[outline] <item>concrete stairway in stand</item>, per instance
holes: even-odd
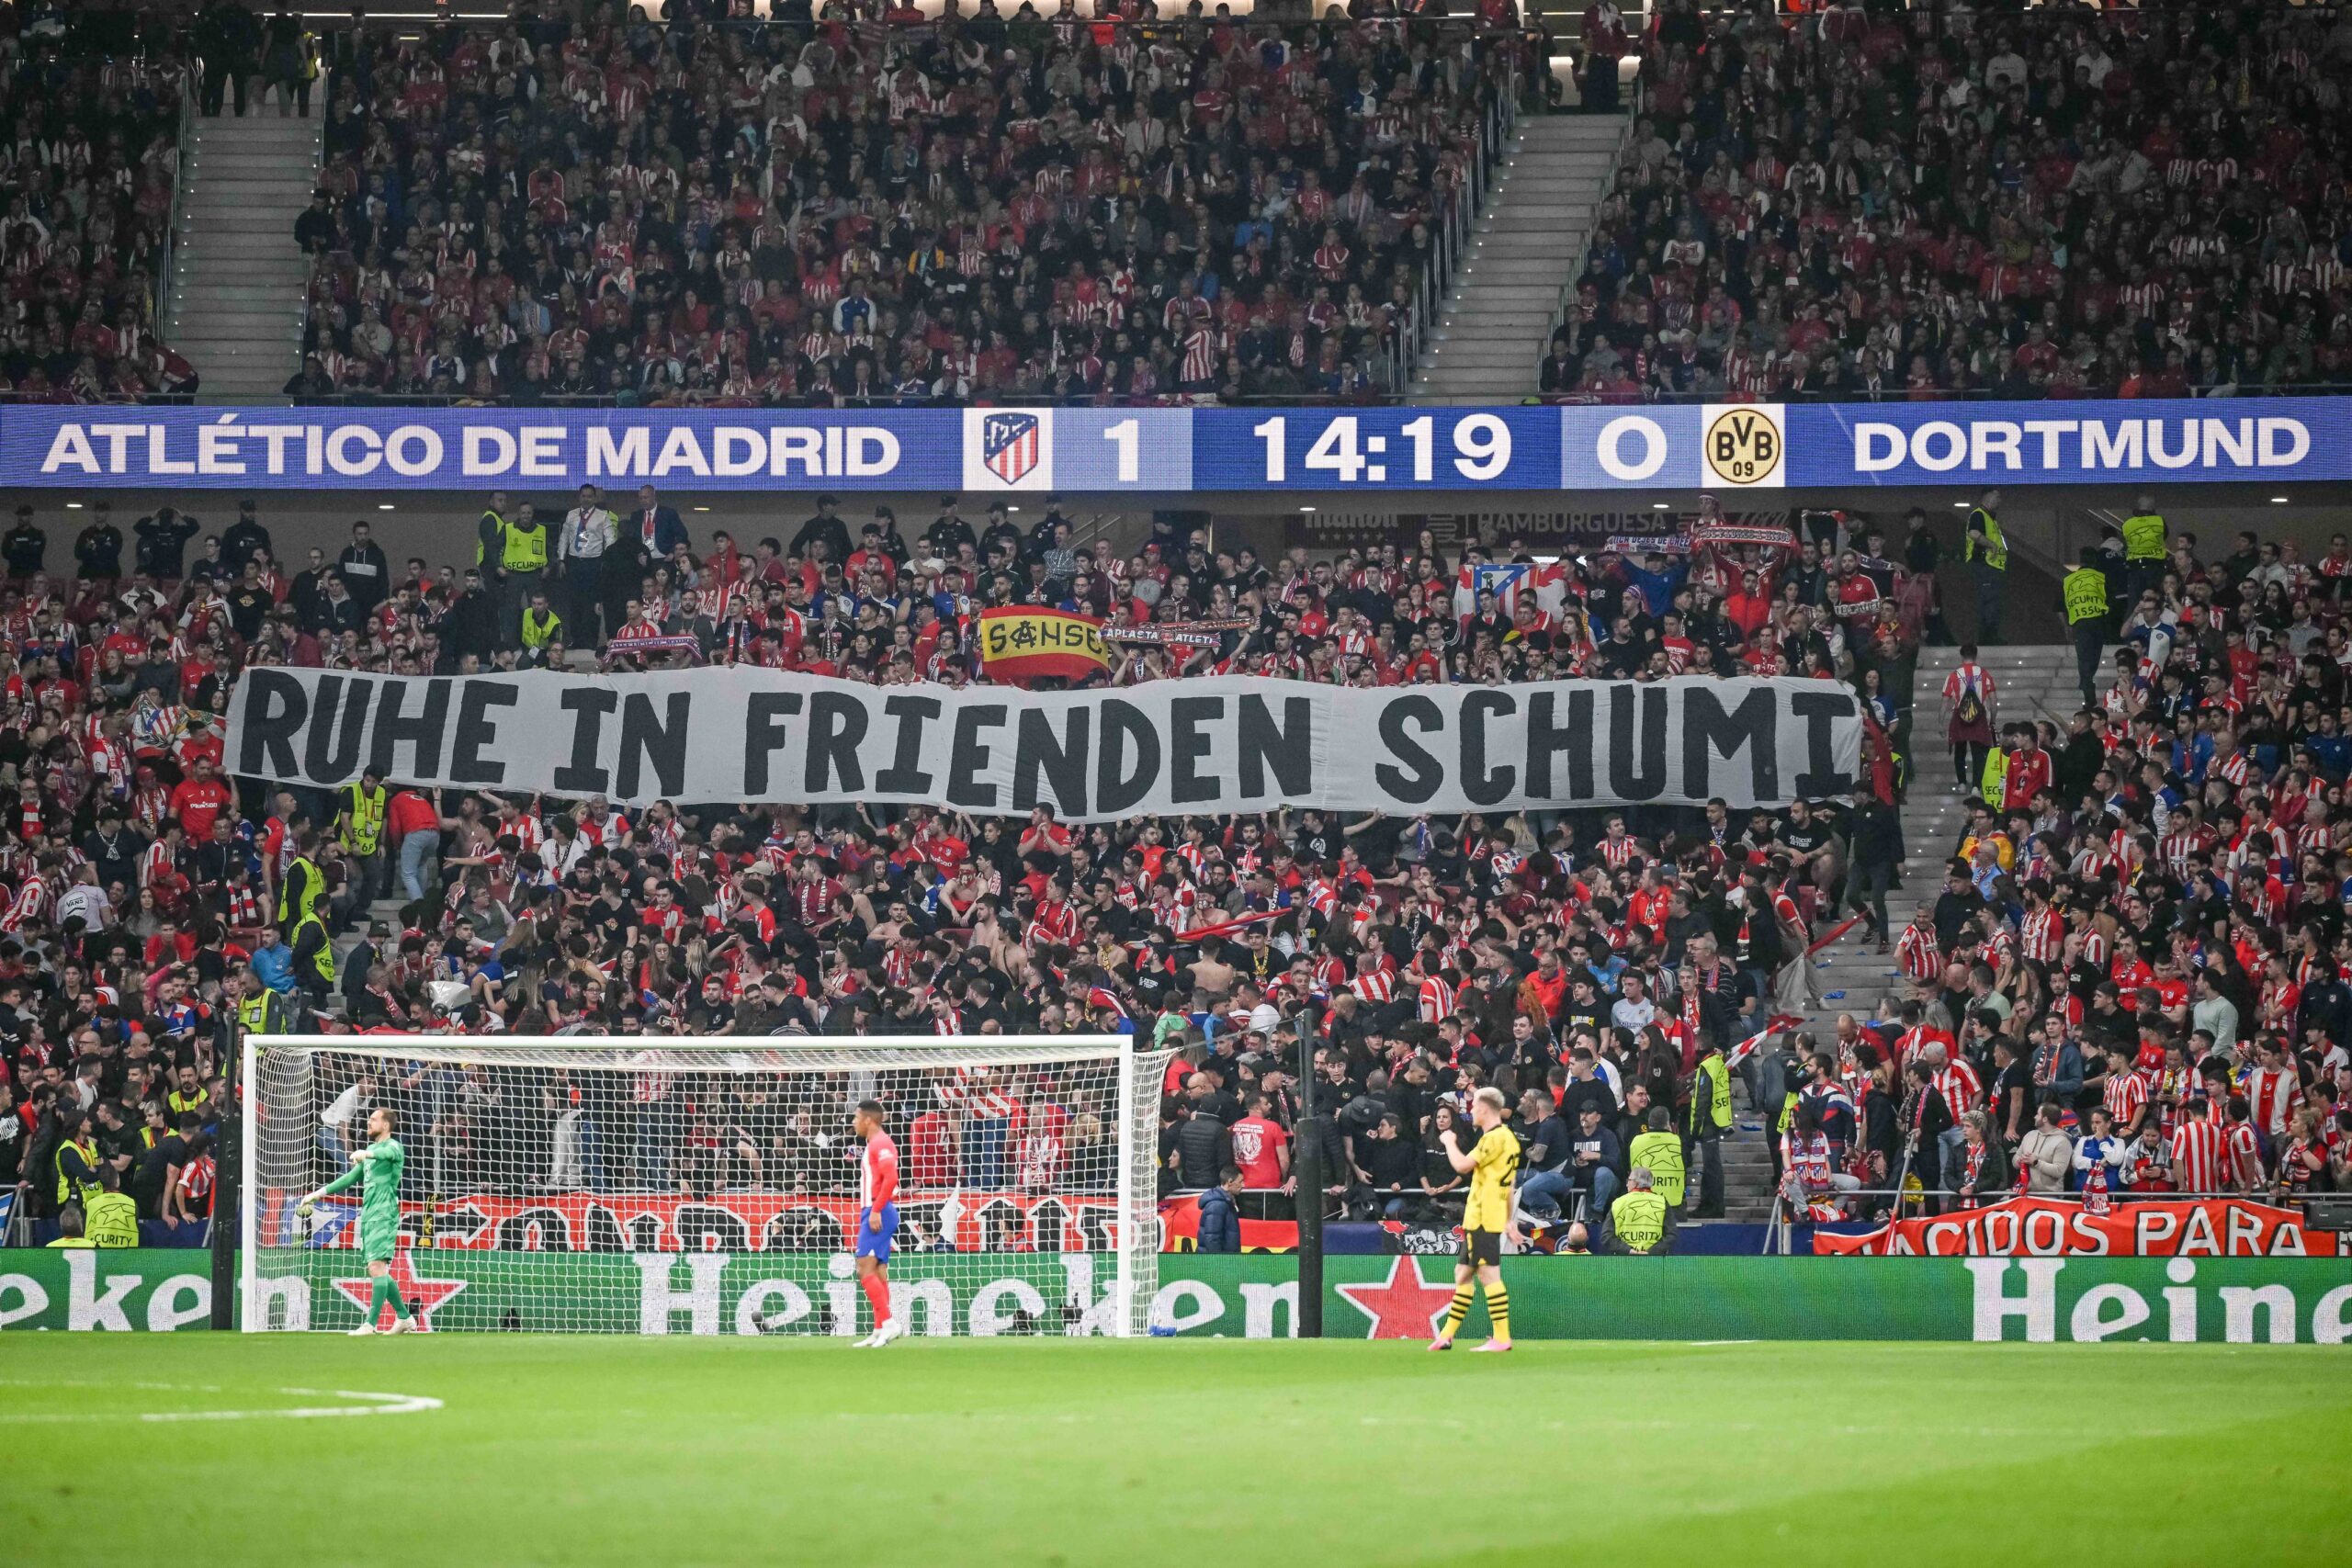
[[[293,223],[311,199],[322,165],[322,119],[256,114],[200,118],[181,153],[180,210],[175,251],[175,286],[164,338],[191,362],[201,378],[200,395],[208,402],[280,401],[284,384],[300,370],[309,263],[293,239]]]
[[[1905,854],[1899,886],[1887,899],[1891,926],[1899,932],[1922,903],[1931,904],[1941,890],[1942,868],[1959,846],[1972,799],[1957,784],[1941,694],[1944,679],[1960,662],[1955,648],[1923,649],[1915,679],[1915,710],[1911,733],[1912,779],[1900,811]],[[1977,662],[1994,678],[1996,721],[2048,720],[2063,728],[2080,704],[2072,649],[2065,646],[2010,646],[1982,649]],[[1834,1036],[1837,1016],[1844,1011],[1867,1020],[1883,998],[1899,995],[1899,976],[1891,955],[1882,955],[1858,928],[1817,956],[1823,992],[1836,997],[1807,1014],[1804,1031],[1824,1048]],[[1739,1129],[1724,1146],[1727,1220],[1760,1222],[1771,1217],[1770,1156],[1760,1118],[1746,1104],[1744,1089],[1735,1089],[1740,1106]]]
[[[1610,188],[1625,119],[1616,116],[1555,115],[1525,118],[1499,172],[1409,390],[1412,402],[1510,402],[1531,394],[1558,308],[1559,292],[1582,266],[1594,209]]]

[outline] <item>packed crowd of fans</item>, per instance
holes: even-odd
[[[1459,1191],[1427,1158],[1442,1120],[1481,1083],[1502,1085],[1531,1112],[1583,1099],[1632,1138],[1657,1114],[1696,1143],[1688,1197],[1701,1213],[1724,1203],[1716,1148],[1734,1115],[1721,1055],[1776,1011],[1814,1006],[1818,981],[1803,950],[1850,887],[1884,938],[1883,892],[1899,856],[1890,746],[1874,720],[1871,783],[1860,805],[1339,820],[1314,812],[1087,826],[858,807],[651,808],[390,789],[373,778],[329,795],[221,777],[220,715],[240,670],[262,662],[441,672],[515,662],[494,632],[519,602],[526,636],[560,581],[519,585],[499,566],[512,534],[549,526],[502,495],[483,515],[482,568],[395,567],[361,526],[339,557],[288,572],[251,503],[224,529],[167,509],[122,529],[100,505],[67,546],[28,511],[0,543],[10,574],[0,774],[18,797],[0,858],[0,1025],[15,1071],[6,1150],[32,1213],[51,1217],[81,1181],[77,1117],[107,1157],[142,1173],[187,1109],[209,1129],[232,1025],[611,1033],[1143,1031],[1186,1046],[1167,1108],[1170,1187],[1280,1187],[1279,1137],[1300,1109],[1293,1032],[1305,1012],[1326,1066],[1312,1090],[1334,1115],[1335,1209],[1442,1214]],[[1222,625],[1209,649],[1138,647],[1112,678],[1131,682],[1215,670],[1355,683],[1755,669],[1861,682],[1884,723],[1900,722],[1884,680],[1916,648],[1928,602],[1858,523],[1851,552],[1779,534],[1675,557],[1608,553],[1530,582],[1506,613],[1485,550],[1418,544],[1269,563],[1157,528],[1133,557],[1074,552],[1054,508],[1034,531],[965,520],[952,497],[911,545],[886,514],[864,528],[846,574],[831,559],[848,527],[827,502],[787,540],[691,539],[673,510],[650,492],[628,513],[574,507],[635,583],[603,651],[612,662],[745,660],[876,682],[976,678],[963,629],[977,602],[1109,604],[1114,622]],[[1562,1211],[1597,1207],[1629,1173],[1553,1127],[1530,1162]],[[601,1180],[673,1181],[683,1156],[644,1164],[635,1136],[606,1130]],[[1881,572],[1899,613],[1830,614],[1832,574]],[[1752,1104],[1774,1104],[1779,1065],[1770,1054],[1741,1062]],[[594,636],[539,646],[526,662],[587,663]],[[411,1106],[421,1159],[441,1118]]]
[[[193,391],[197,380],[191,367],[159,341],[154,310],[170,234],[183,93],[192,90],[187,51],[165,17],[39,4],[0,8],[0,117],[13,130],[0,144],[0,280],[5,280],[6,310],[0,311],[0,399],[46,402],[122,400]]]
[[[2346,85],[2352,77],[2352,20],[2341,9],[2289,6],[1900,9],[1842,0],[1786,18],[1744,6],[1701,14],[1691,0],[1666,0],[1639,47],[1643,94],[1613,191],[1600,211],[1575,302],[1541,367],[1541,391],[1563,399],[1627,401],[1652,398],[2143,397],[2297,392],[2352,382],[2352,232],[2346,225]]]
[[[1209,15],[1198,2],[1163,17],[1151,0],[1043,11],[982,1],[932,23],[910,8],[827,6],[817,23],[581,27],[526,4],[506,26],[442,25],[408,39],[371,26],[345,39],[331,83],[322,198],[298,221],[297,239],[315,254],[309,360],[287,390],[299,398],[362,394],[488,401],[591,399],[655,406],[1365,396],[1398,385],[1446,218],[1482,169],[1534,57],[1504,4],[1457,21],[1401,20],[1385,0],[1288,27]]]
[[[2289,1200],[2345,1188],[2352,1143],[2352,816],[2343,800],[2352,750],[2344,592],[2352,554],[2341,534],[2318,563],[2244,532],[2228,551],[2205,553],[2143,501],[2132,553],[2089,551],[2083,571],[2110,592],[2111,620],[2078,623],[2090,650],[2114,633],[2111,675],[2064,724],[2006,710],[1998,681],[1964,648],[1940,694],[1955,776],[1917,784],[1968,795],[1967,826],[1939,891],[1927,888],[1896,948],[1904,993],[1867,1026],[1840,1025],[1840,1046],[1800,1099],[1817,1122],[1810,1196],[1828,1193],[1828,1171],[1905,1169],[1969,1206],[2013,1192],[2081,1194],[2086,1205],[2176,1193],[2245,1193]]]

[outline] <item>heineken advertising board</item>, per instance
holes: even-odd
[[[1523,1258],[1505,1264],[1520,1338],[2026,1340],[2344,1344],[2352,1335],[2352,1267],[2338,1259],[2039,1258],[1829,1259],[1693,1257],[1685,1258]],[[402,1252],[395,1276],[435,1331],[531,1331],[562,1327],[632,1334],[852,1335],[858,1295],[849,1258],[815,1253],[502,1255],[451,1249]],[[1098,1335],[1111,1319],[1107,1258],[1077,1254],[904,1255],[893,1262],[894,1286],[917,1334]],[[211,1291],[203,1254],[173,1251],[0,1250],[0,1330],[173,1331],[208,1322]],[[1283,1257],[1165,1255],[1153,1306],[1154,1324],[1181,1336],[1276,1338],[1295,1333],[1295,1259]],[[1335,1337],[1424,1338],[1452,1293],[1450,1259],[1336,1256],[1327,1259],[1326,1330]],[[314,1254],[290,1273],[274,1250],[262,1284],[275,1324],[332,1330],[356,1325],[368,1294],[356,1260]]]

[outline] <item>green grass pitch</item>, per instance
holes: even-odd
[[[1510,1357],[1429,1356],[1419,1344],[916,1340],[868,1354],[838,1343],[493,1337],[68,1336],[0,1335],[0,1534],[14,1562],[284,1564],[1866,1564],[2341,1562],[2352,1536],[2344,1483],[2352,1456],[2352,1363],[2335,1348],[2167,1346],[1524,1343]],[[442,1403],[405,1413],[288,1418],[269,1412],[365,1405],[360,1394]]]

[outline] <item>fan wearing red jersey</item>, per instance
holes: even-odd
[[[862,1100],[854,1110],[854,1127],[865,1146],[860,1160],[861,1201],[854,1253],[861,1288],[871,1304],[876,1328],[854,1348],[878,1348],[905,1334],[903,1322],[891,1314],[888,1265],[899,1218],[894,1201],[900,1174],[896,1143],[884,1129],[883,1108],[877,1100]]]

